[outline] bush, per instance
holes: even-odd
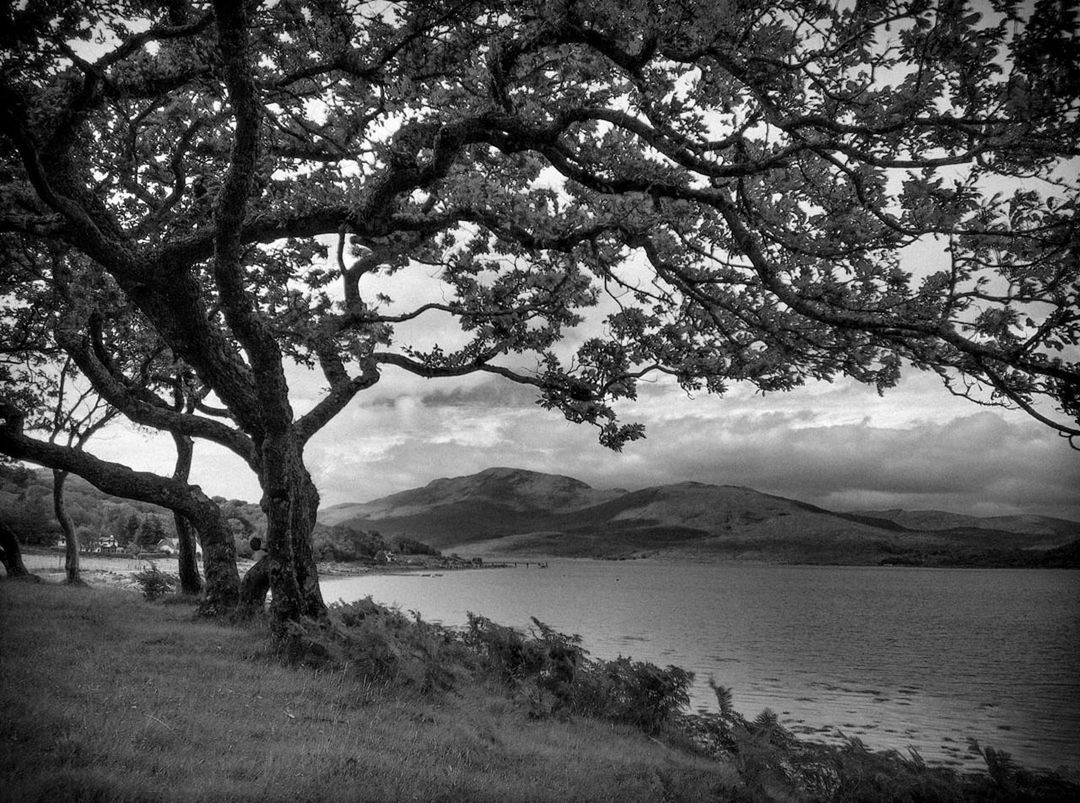
[[[693,679],[693,673],[676,666],[661,668],[653,664],[622,657],[612,661],[589,661],[572,689],[575,699],[575,709],[597,717],[630,724],[644,731],[654,733],[664,728],[683,707],[689,704],[689,688]]]
[[[328,666],[342,667],[364,681],[415,688],[424,693],[452,687],[457,676],[465,673],[470,662],[458,636],[445,628],[423,621],[417,613],[410,618],[399,611],[380,606],[368,597],[352,603],[331,605],[329,623],[306,622],[292,625],[284,644],[285,655],[293,662],[315,667]]]
[[[179,580],[175,575],[159,570],[152,561],[149,567],[135,574],[134,578],[139,585],[146,600],[154,601],[173,591],[179,587]]]
[[[632,725],[647,732],[655,733],[662,729],[682,707],[689,703],[688,692],[694,674],[677,667],[660,668],[652,664],[621,657],[613,661],[589,659],[580,644],[580,636],[561,634],[534,618],[531,635],[497,624],[483,617],[469,614],[465,641],[489,667],[529,699],[533,716],[544,716],[561,710]]]
[[[512,684],[519,684],[527,680],[542,681],[550,679],[555,673],[556,663],[567,665],[583,658],[585,653],[578,645],[580,639],[576,636],[569,637],[556,633],[534,619],[533,621],[542,628],[540,638],[530,638],[519,631],[493,622],[485,617],[468,613],[465,643],[485,662],[488,667],[505,681]],[[576,654],[576,659],[569,658],[571,654]]]

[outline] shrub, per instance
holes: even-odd
[[[511,684],[519,684],[527,680],[546,681],[553,679],[555,674],[564,675],[568,668],[581,660],[586,653],[579,645],[579,637],[561,635],[534,619],[534,623],[539,627],[540,636],[531,638],[516,629],[497,624],[485,617],[468,613],[465,642],[486,664],[493,671]]]
[[[317,667],[328,665],[342,667],[365,681],[416,688],[424,693],[452,687],[457,676],[464,673],[469,662],[457,634],[437,625],[423,621],[418,614],[409,617],[399,611],[380,606],[368,597],[351,603],[340,603],[331,607],[329,621],[323,624],[310,621],[292,625],[283,645],[286,656],[291,662]]]
[[[611,661],[589,661],[581,672],[573,690],[576,710],[601,718],[630,724],[646,732],[655,733],[664,728],[683,707],[689,704],[689,690],[694,674],[675,665],[661,668],[653,664],[621,657]]]
[[[652,664],[621,657],[613,661],[589,659],[577,635],[562,634],[534,618],[532,632],[528,634],[492,622],[484,617],[469,614],[465,642],[500,677],[523,693],[530,703],[533,716],[545,716],[561,710],[633,725],[647,732],[660,731],[689,700],[688,691],[693,678],[692,673],[674,666],[662,669]]]
[[[175,575],[159,570],[152,561],[149,567],[135,574],[134,578],[139,585],[146,600],[154,601],[175,590],[179,585],[179,580]]]

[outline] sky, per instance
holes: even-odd
[[[1080,454],[1052,431],[1020,412],[983,407],[951,396],[934,376],[910,372],[898,387],[880,396],[873,389],[848,381],[813,384],[789,393],[764,395],[736,385],[723,398],[705,394],[692,398],[666,382],[643,384],[637,403],[623,409],[623,419],[644,422],[647,437],[615,453],[599,445],[594,427],[567,423],[559,413],[537,407],[531,389],[490,377],[426,381],[388,367],[380,383],[362,395],[310,443],[305,456],[325,505],[367,501],[444,477],[462,476],[499,465],[575,477],[595,487],[633,489],[685,481],[740,485],[837,510],[934,509],[977,515],[1036,513],[1080,520]],[[221,448],[198,444],[192,480],[210,494],[258,502],[260,492],[252,471]],[[96,437],[90,449],[100,456],[129,462],[132,466],[171,474],[172,441],[120,426]],[[317,382],[294,371],[293,387],[315,391]]]

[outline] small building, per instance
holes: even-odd
[[[120,546],[114,535],[105,535],[98,540],[94,548],[95,552],[113,553],[120,550]]]

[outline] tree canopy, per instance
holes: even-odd
[[[137,423],[224,445],[244,459],[261,480],[277,622],[321,613],[310,539],[319,496],[303,464],[303,445],[390,366],[432,379],[482,372],[536,387],[540,404],[598,428],[601,443],[616,449],[643,435],[642,425],[617,419],[617,401],[634,397],[637,380],[661,371],[688,388],[722,392],[733,381],[777,391],[840,374],[887,389],[905,364],[940,373],[949,389],[984,403],[1015,404],[1071,439],[1080,434],[1080,284],[1076,222],[1080,46],[1075,9],[1061,2],[886,0],[850,3],[563,0],[384,2],[28,2],[4,12],[0,83],[0,228],[5,253],[30,253],[6,316],[46,303],[58,311],[57,339],[102,396]],[[122,307],[148,330],[187,382],[192,405],[172,404],[123,367],[124,342],[100,324]],[[20,429],[17,389],[6,384],[0,451],[55,466],[71,456],[44,448]],[[311,408],[295,413],[285,370],[292,361],[322,373],[326,390]],[[389,299],[396,278],[418,269],[439,277],[433,297],[402,312]],[[429,317],[457,334],[440,343],[409,342],[408,323]],[[84,459],[71,467],[96,482],[122,484],[122,467]],[[571,329],[590,319],[589,336],[572,352],[562,343]],[[177,489],[146,479],[139,493],[159,497]],[[916,258],[930,243],[940,259]]]

